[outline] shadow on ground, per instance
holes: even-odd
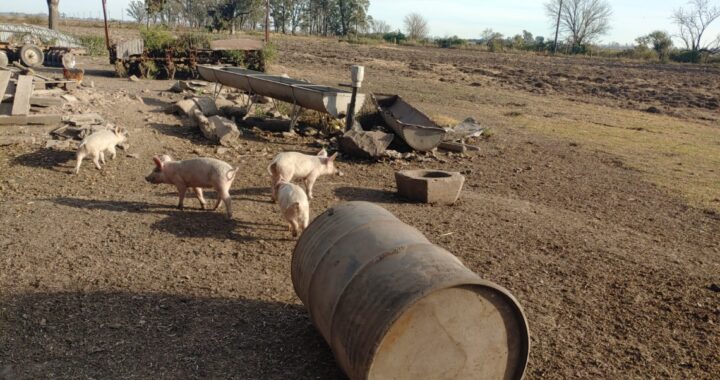
[[[150,123],[150,127],[154,130],[166,136],[175,137],[185,139],[191,139],[193,143],[207,146],[214,145],[203,136],[198,128],[192,128],[187,126],[159,123]]]
[[[0,300],[0,359],[0,374],[10,378],[92,378],[159,379],[163,378],[316,379],[344,379],[326,344],[313,328],[302,306],[276,302],[242,299],[189,297],[167,294],[146,294],[122,292],[29,294]]]
[[[30,167],[41,168],[58,171],[65,171],[59,169],[58,166],[65,164],[71,161],[75,162],[75,151],[61,151],[43,148],[36,151],[20,155],[13,159],[13,163],[19,165]]]
[[[340,187],[335,190],[335,195],[340,199],[344,201],[362,201],[378,203],[402,203],[402,199],[398,197],[396,193],[391,191],[375,189],[355,187]]]
[[[216,210],[202,210],[196,202],[192,204],[192,199],[186,198],[184,211],[178,210],[174,204],[154,204],[139,202],[82,199],[78,198],[59,197],[48,200],[55,204],[88,210],[101,210],[113,212],[148,213],[164,215],[166,217],[151,224],[149,228],[172,234],[178,237],[193,238],[205,238],[232,239],[240,241],[255,241],[257,237],[241,233],[255,228],[248,228],[248,223],[242,220],[244,216],[235,201],[235,212],[232,219],[227,218],[223,204]],[[209,208],[215,205],[213,200],[208,199]]]

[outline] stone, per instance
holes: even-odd
[[[216,116],[220,113],[215,100],[209,97],[199,97],[193,99],[204,115],[208,117],[212,116]]]
[[[69,94],[65,94],[61,96],[61,100],[62,99],[69,103],[74,103],[78,102],[78,98],[75,96]]]
[[[206,117],[197,109],[194,114],[203,135],[210,140],[218,143],[224,146],[232,146],[232,143],[238,139],[241,134],[235,123],[221,116],[213,116],[209,118]]]
[[[384,157],[387,157],[391,159],[402,159],[402,155],[401,153],[394,150],[386,150],[383,154]]]
[[[229,149],[225,147],[221,146],[220,146],[215,149],[215,153],[219,155],[223,155],[229,152]]]
[[[387,148],[394,139],[394,135],[378,131],[368,132],[352,130],[347,132],[337,140],[339,144],[341,151],[351,157],[362,158],[378,158],[385,152]]]
[[[396,172],[395,175],[398,193],[405,198],[415,201],[425,203],[448,205],[454,204],[459,198],[465,180],[464,176],[457,172],[451,172],[436,170],[406,170]]]
[[[69,149],[70,147],[70,140],[47,140],[45,144],[45,149],[62,150]]]
[[[172,113],[183,114],[189,116],[193,116],[195,110],[199,110],[199,107],[196,102],[192,99],[185,99],[175,103],[175,104],[172,108]]]
[[[133,75],[131,75],[128,79],[131,81],[136,82],[140,81],[140,80],[137,76]]]
[[[126,154],[126,157],[130,158],[134,158],[136,159],[140,158],[140,155],[136,153],[131,153],[133,154]]]

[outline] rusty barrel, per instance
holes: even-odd
[[[449,252],[431,243],[416,229],[402,222],[385,209],[367,202],[349,202],[329,209],[312,223],[299,239],[292,258],[292,280],[296,293],[308,309],[313,323],[330,346],[340,366],[351,379],[434,379],[521,379],[525,371],[529,352],[529,333],[526,319],[518,302],[508,291],[497,285],[481,279]]]

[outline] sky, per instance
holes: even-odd
[[[550,36],[554,33],[544,11],[542,0],[370,0],[369,14],[376,19],[386,21],[395,29],[402,28],[403,18],[407,13],[416,12],[424,16],[429,22],[431,35],[440,37],[456,35],[462,38],[479,38],[483,30],[490,28],[505,35],[521,34],[524,29],[536,35]],[[606,43],[617,42],[623,44],[632,43],[636,37],[646,34],[654,30],[664,30],[674,34],[677,30],[669,18],[674,10],[686,4],[687,0],[608,0],[613,10],[611,22],[612,29],[608,35],[602,37],[601,42]],[[72,16],[101,18],[102,14],[101,0],[60,0],[60,11]],[[0,0],[0,12],[47,13],[47,6],[45,0]],[[123,14],[130,0],[107,0],[110,18],[129,18]],[[709,32],[708,37],[720,35],[720,19]],[[720,0],[710,0],[719,5]]]

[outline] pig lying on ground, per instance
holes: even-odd
[[[80,167],[83,160],[86,156],[90,156],[97,169],[101,169],[100,163],[105,164],[105,159],[104,152],[107,151],[111,154],[111,159],[116,158],[116,146],[125,142],[127,138],[127,133],[119,126],[109,130],[105,130],[96,132],[86,137],[81,143],[76,154],[76,159],[75,174],[79,173]]]
[[[292,232],[292,236],[295,237],[302,233],[307,227],[309,223],[309,218],[310,212],[308,199],[302,188],[294,184],[288,182],[281,178],[275,186],[279,204],[282,214],[289,225],[289,230]]]
[[[289,182],[296,178],[304,180],[305,188],[310,199],[314,198],[312,192],[314,183],[320,175],[330,175],[338,173],[334,165],[334,163],[337,153],[327,158],[327,153],[324,149],[315,156],[294,152],[286,152],[280,153],[276,156],[268,167],[268,172],[272,178],[272,197],[273,201],[277,201],[277,197],[276,186],[281,179],[283,179]]]
[[[232,217],[230,190],[232,183],[236,176],[238,169],[234,169],[228,163],[212,158],[198,158],[179,161],[173,161],[171,157],[167,155],[152,157],[156,167],[151,174],[146,177],[147,181],[154,184],[171,184],[177,187],[179,194],[179,201],[178,208],[182,210],[186,192],[188,188],[193,190],[201,204],[202,209],[206,209],[206,202],[203,196],[203,188],[212,188],[217,192],[218,198],[213,210],[217,210],[222,200],[225,205],[228,218]]]

